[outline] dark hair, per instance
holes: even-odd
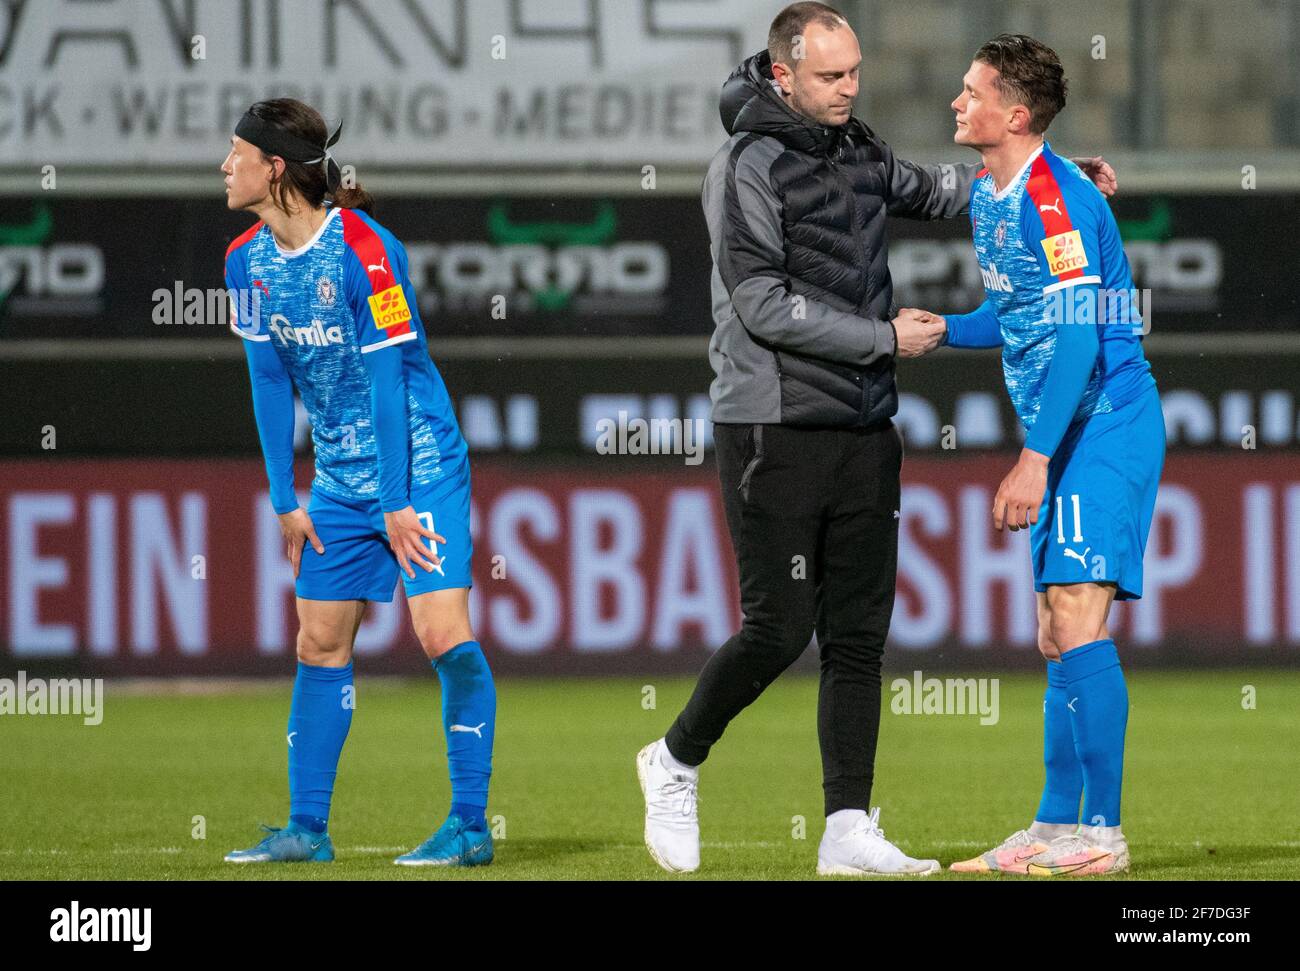
[[[988,65],[999,71],[996,86],[1004,103],[1024,105],[1030,112],[1030,131],[1035,134],[1044,134],[1054,117],[1065,107],[1068,85],[1058,56],[1055,51],[1030,36],[1004,33],[985,43],[975,54],[974,60]]]
[[[271,193],[276,205],[285,212],[289,212],[288,193],[293,192],[301,196],[312,209],[318,208],[328,199],[335,206],[371,213],[375,200],[360,184],[340,185],[333,193],[329,192],[325,164],[296,162],[286,159],[283,175],[271,183]],[[318,111],[303,102],[289,97],[257,102],[249,110],[254,116],[278,126],[313,145],[324,146],[329,135],[324,119]]]
[[[781,63],[793,67],[792,62],[795,38],[803,34],[808,25],[815,22],[829,30],[834,30],[848,25],[847,19],[838,11],[825,3],[815,2],[796,2],[783,9],[772,22],[768,38],[768,51],[772,64]]]

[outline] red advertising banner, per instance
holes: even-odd
[[[107,674],[251,674],[283,671],[294,655],[293,581],[257,460],[49,460],[0,463],[0,667],[62,661]],[[474,588],[471,599],[473,625],[495,666],[502,671],[553,673],[695,670],[739,625],[736,570],[712,466],[637,465],[637,457],[556,466],[497,459],[473,463]],[[1130,660],[1166,663],[1268,663],[1300,660],[1300,465],[1294,454],[1174,454],[1167,462],[1145,566],[1145,598],[1113,609],[1110,629]],[[988,455],[908,458],[904,467],[898,590],[887,663],[966,666],[1036,664],[1036,620],[1026,532],[998,533],[991,526],[992,494],[1013,459]],[[423,663],[399,590],[392,604],[372,604],[356,644],[359,663],[374,671],[420,671]]]

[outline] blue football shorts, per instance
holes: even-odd
[[[444,559],[432,573],[413,561],[414,580],[401,571],[389,545],[380,501],[340,498],[313,485],[308,512],[325,552],[319,555],[308,542],[304,549],[295,591],[298,597],[315,600],[362,600],[391,602],[399,573],[408,597],[436,590],[471,587],[470,484],[468,464],[463,473],[431,485],[411,487],[411,503],[424,526],[444,537],[446,545],[427,538],[425,542],[434,554]]]
[[[1050,585],[1086,582],[1116,583],[1116,600],[1140,599],[1142,593],[1143,559],[1155,509],[1157,490],[1164,462],[1166,441],[1163,415],[1157,390],[1153,387],[1111,412],[1094,415],[1070,429],[1049,464],[1047,487],[1037,523],[1031,526],[1031,556],[1036,591],[1043,592]]]

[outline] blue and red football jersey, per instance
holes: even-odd
[[[291,436],[283,427],[288,380],[297,389],[310,418],[316,465],[315,487],[347,500],[381,500],[386,511],[404,507],[411,485],[426,485],[459,475],[468,453],[445,386],[430,357],[403,246],[390,232],[361,211],[331,207],[316,236],[298,250],[284,251],[261,221],[232,242],[226,254],[226,285],[232,296],[231,328],[245,341],[272,497],[277,513],[294,509]],[[377,434],[375,411],[390,406],[396,410],[387,447]]]
[[[1046,142],[1001,192],[986,169],[980,172],[972,188],[970,209],[975,247],[986,292],[986,304],[973,314],[950,319],[949,343],[955,346],[983,346],[979,334],[989,325],[1000,330],[1006,386],[1017,413],[1029,433],[1027,446],[1051,455],[1068,425],[1125,404],[1155,384],[1140,344],[1144,324],[1116,221],[1101,193],[1071,161],[1058,157]],[[1081,369],[1081,391],[1068,382],[1071,401],[1045,401],[1053,358],[1062,342],[1062,326],[1095,328],[1096,340],[1077,345],[1097,354],[1091,362],[1062,362]],[[1045,411],[1068,407],[1068,414],[1055,415],[1035,434]]]

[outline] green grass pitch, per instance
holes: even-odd
[[[497,750],[490,817],[505,829],[493,866],[464,872],[398,869],[390,861],[425,838],[445,815],[449,796],[436,681],[367,680],[361,667],[355,716],[337,782],[330,828],[339,858],[333,865],[227,865],[223,853],[257,842],[257,822],[282,824],[287,813],[285,728],[291,681],[223,686],[187,695],[107,684],[103,724],[86,728],[76,716],[0,717],[0,879],[812,879],[823,822],[815,721],[816,681],[808,676],[783,677],[733,723],[701,773],[702,868],[692,877],[664,875],[642,847],[643,808],[633,762],[638,747],[662,735],[692,688],[692,678],[500,680]],[[1128,674],[1131,701],[1123,821],[1133,857],[1132,879],[1300,879],[1300,827],[1296,823],[1296,779],[1300,777],[1300,672],[1274,671],[1134,672]],[[977,716],[892,714],[887,672],[874,797],[886,834],[912,855],[938,857],[943,864],[973,855],[1030,822],[1041,781],[1041,676],[1001,676],[998,724],[981,727]],[[1242,707],[1245,685],[1254,686],[1255,708]],[[1025,879],[945,874],[928,879]],[[204,817],[205,838],[194,838],[195,816]],[[654,709],[644,707],[645,685],[654,686]]]

